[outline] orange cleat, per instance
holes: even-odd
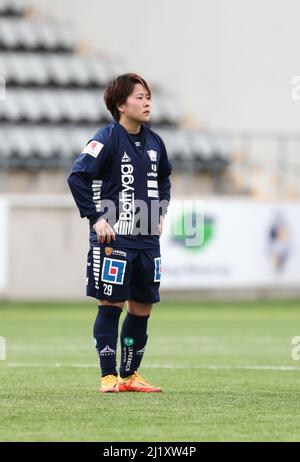
[[[119,386],[118,378],[114,375],[108,375],[101,378],[101,387],[99,390],[99,392],[104,393],[108,393],[119,392],[118,384]]]
[[[136,372],[130,376],[126,378],[124,378],[118,377],[119,385],[119,392],[154,392],[161,392],[162,388],[156,387],[148,383]]]

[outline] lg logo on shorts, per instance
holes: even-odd
[[[124,280],[125,271],[126,265],[126,261],[122,260],[107,258],[105,256],[103,263],[101,278],[102,282],[104,282],[122,285]]]
[[[154,282],[160,282],[161,280],[161,257],[156,257],[158,258],[154,258],[155,269],[154,274]]]

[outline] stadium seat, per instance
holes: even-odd
[[[17,101],[19,113],[20,115],[20,119],[24,121],[29,121],[35,123],[39,121],[40,117],[40,110],[39,106],[38,101],[32,98],[32,93],[28,91],[19,91],[21,92],[16,92],[15,101]]]
[[[0,17],[0,48],[11,50],[45,51],[50,52],[55,50],[60,51],[73,51],[75,44],[75,38],[71,28],[64,24],[58,24],[50,22],[44,22],[36,19],[14,18]]]
[[[14,29],[13,29],[11,20],[0,18],[0,48],[5,49],[14,49],[18,47],[18,39]]]
[[[207,171],[209,170],[209,162],[211,158],[212,154],[212,148],[210,138],[207,133],[203,133],[191,132],[189,135],[190,142],[195,164],[198,170]]]
[[[79,54],[74,51],[76,39],[70,25],[24,16],[26,2],[22,0],[0,0],[0,75],[4,77],[6,84],[6,100],[0,103],[0,135],[4,141],[0,148],[0,163],[9,161],[11,166],[29,166],[33,167],[64,166],[80,153],[86,143],[101,126],[113,120],[103,101],[103,89],[110,79],[123,72],[125,66],[121,59],[108,56],[99,57]],[[228,159],[225,142],[220,140],[213,145],[205,134],[188,131],[179,128],[180,120],[180,111],[174,96],[160,89],[154,90],[152,96],[151,126],[163,137],[171,160],[175,169],[191,170],[220,169]]]
[[[217,173],[222,171],[229,165],[230,161],[230,154],[232,151],[232,147],[228,139],[219,137],[214,137],[212,140],[212,154],[211,158],[208,163],[208,167],[211,172]]]
[[[0,15],[3,16],[21,16],[25,13],[26,7],[26,1],[24,0],[1,0],[0,3]]]
[[[5,77],[7,84],[27,86],[35,86],[82,87],[80,88],[95,87],[98,89],[105,86],[112,76],[110,69],[107,63],[97,60],[91,56],[82,56],[71,53],[69,54],[63,54],[55,52],[51,53],[31,52],[25,52],[11,51],[10,53],[0,52],[0,73]]]
[[[112,76],[110,68],[107,63],[101,60],[91,56],[92,57],[87,57],[83,58],[83,64],[88,70],[91,84],[93,84],[100,87],[104,87],[111,77]]]
[[[175,98],[170,95],[162,93],[159,96],[161,106],[160,123],[169,125],[173,125],[175,126],[179,124],[180,120],[180,112]]]
[[[94,123],[110,120],[110,116],[100,99],[100,92],[96,91],[84,90],[79,91],[58,89],[54,90],[48,89],[35,90],[29,89],[22,90],[18,89],[8,89],[6,101],[1,102],[0,113],[0,120],[12,122],[29,122],[34,123],[48,121],[52,123],[64,122],[67,123],[77,123],[81,122]]]

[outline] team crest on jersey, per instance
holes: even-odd
[[[154,262],[155,266],[154,271],[154,282],[160,282],[161,280],[161,257],[156,257],[158,258],[154,258]]]
[[[157,152],[158,151],[151,150],[147,151],[147,152],[151,161],[156,162],[157,160]]]
[[[125,270],[126,266],[126,262],[127,261],[108,258],[105,257],[103,263],[102,269],[101,280],[104,282],[122,285],[124,280]]]
[[[87,144],[82,152],[82,154],[88,154],[94,157],[94,158],[98,158],[97,157],[101,151],[104,145],[101,143],[97,141],[93,140]]]
[[[108,257],[109,256],[112,254],[113,248],[109,247],[105,247],[105,253]]]

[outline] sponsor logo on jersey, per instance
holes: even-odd
[[[110,247],[105,247],[105,253],[108,257],[109,256],[112,254],[113,249]]]
[[[125,257],[127,256],[127,253],[124,251],[118,250],[116,249],[112,251],[112,255],[115,255]]]
[[[97,157],[101,151],[104,145],[101,143],[97,141],[93,140],[86,145],[82,152],[84,154],[88,154],[94,157],[94,158],[98,158]]]
[[[127,262],[123,260],[113,259],[104,257],[104,259],[102,269],[101,280],[104,282],[122,285],[124,280],[125,271],[126,265]]]
[[[149,188],[148,193],[148,197],[157,198],[158,198],[158,190],[150,190]]]
[[[132,347],[123,347],[123,351],[124,357],[123,361],[125,362],[125,371],[128,372],[130,371],[131,365],[133,358],[133,354],[134,352]]]
[[[131,158],[127,155],[126,151],[124,151],[124,154],[121,160],[123,162],[131,162]]]
[[[158,184],[156,180],[147,180],[147,187],[150,188],[157,188],[158,186]]]
[[[110,248],[112,247],[105,247],[105,253],[107,256],[114,255],[119,256],[126,257],[127,253],[121,250]]]
[[[108,344],[107,346],[106,344],[105,348],[103,348],[100,352],[100,356],[106,356],[115,355],[115,350],[111,349]]]
[[[147,187],[150,188],[156,188],[154,189],[148,189],[147,193],[148,195],[148,197],[158,198],[158,184],[157,180],[147,180]]]
[[[147,151],[147,152],[151,161],[156,162],[157,160],[157,152],[158,151],[151,150]]]
[[[125,235],[132,234],[134,223],[134,187],[132,186],[134,182],[134,178],[133,173],[134,169],[132,164],[121,164],[121,177],[122,189],[120,193],[119,202],[120,206],[119,219],[114,227],[118,234]]]
[[[136,354],[139,355],[143,355],[145,352],[145,347],[143,348],[142,349],[137,351]]]

